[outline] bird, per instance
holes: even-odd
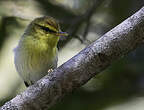
[[[33,19],[29,25],[28,25],[23,34],[20,38],[18,44],[14,50],[14,61],[16,69],[20,76],[23,80],[26,87],[28,87],[33,84],[40,79],[46,75],[50,73],[48,72],[56,68],[57,68],[58,56],[58,52],[57,45],[59,40],[61,36],[68,36],[68,33],[64,32],[61,31],[60,26],[57,20],[52,17],[48,16],[42,16],[44,17],[40,17]]]

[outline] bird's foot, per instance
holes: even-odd
[[[49,73],[53,72],[53,69],[49,69],[48,72]]]

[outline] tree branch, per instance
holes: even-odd
[[[109,66],[112,62],[114,60],[115,60],[133,50],[143,42],[144,38],[144,7],[141,9],[135,14],[130,17],[119,25],[114,28],[110,31],[108,32],[96,41],[83,50],[78,54],[55,70],[50,74],[46,76],[31,86],[25,91],[19,95],[18,95],[10,101],[6,103],[0,109],[1,110],[11,109],[12,110],[44,110],[49,108],[59,101],[58,100],[62,99],[63,96],[86,83],[86,82]]]

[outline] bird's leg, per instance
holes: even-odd
[[[49,73],[53,72],[53,69],[49,69],[48,72]]]

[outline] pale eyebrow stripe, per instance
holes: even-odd
[[[48,32],[54,33],[58,33],[57,32],[53,30],[48,27],[43,26],[35,23],[35,25],[36,25],[42,29]]]
[[[53,26],[57,31],[58,29],[58,24],[52,20],[50,20],[46,22],[48,25]]]

